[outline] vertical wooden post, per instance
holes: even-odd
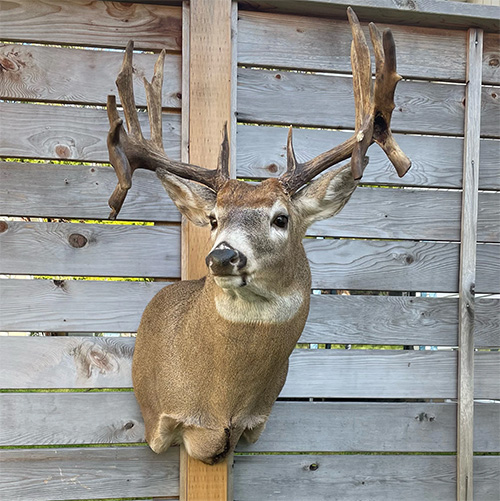
[[[458,360],[457,460],[457,501],[473,501],[473,445],[474,383],[474,311],[476,268],[476,252],[478,205],[479,154],[480,140],[481,96],[483,38],[483,30],[469,29],[467,33],[466,107],[465,112],[463,170],[463,182],[461,236],[459,297],[459,337]]]
[[[234,18],[231,0],[191,0],[190,5],[184,4],[183,12],[183,145],[188,145],[188,153],[183,146],[183,160],[208,168],[215,169],[217,164],[224,124],[227,123],[230,137],[234,135],[233,115],[233,83],[232,25]],[[231,477],[232,459],[214,466],[209,466],[188,456],[185,450],[181,446],[180,471],[180,501],[229,501],[232,497],[232,486]],[[205,258],[210,246],[210,234],[208,229],[195,226],[183,219],[182,230],[182,279],[198,279],[206,274]]]

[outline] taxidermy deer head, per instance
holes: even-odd
[[[376,71],[373,85],[369,50],[356,15],[349,7],[348,14],[353,36],[351,53],[355,107],[355,134],[344,143],[304,163],[299,163],[294,154],[291,128],[288,136],[286,173],[276,179],[267,179],[256,186],[229,178],[227,131],[223,135],[218,170],[211,170],[166,158],[162,144],[161,95],[165,51],[159,56],[151,83],[145,81],[151,134],[151,140],[143,138],[135,106],[132,79],[132,42],[128,44],[121,70],[116,81],[127,124],[127,133],[119,117],[114,96],[108,96],[109,135],[108,142],[110,158],[120,181],[110,199],[111,219],[116,217],[123,203],[135,169],[142,168],[155,171],[168,193],[183,215],[195,224],[211,226],[212,248],[206,259],[208,276],[200,280],[179,282],[166,287],[155,296],[144,312],[138,332],[133,363],[133,383],[145,422],[147,442],[155,452],[162,452],[171,445],[183,443],[191,456],[212,465],[232,452],[241,436],[251,442],[257,440],[286,379],[289,357],[301,334],[308,314],[311,283],[310,271],[302,240],[309,225],[318,220],[331,217],[340,211],[353,193],[367,163],[365,152],[374,141],[381,146],[401,176],[409,169],[411,163],[395,142],[390,129],[395,87],[401,77],[396,72],[395,44],[389,29],[382,34],[370,23],[370,34],[375,53]],[[319,173],[350,157],[351,163],[314,179]]]

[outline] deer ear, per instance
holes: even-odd
[[[194,224],[198,226],[204,226],[208,224],[209,220],[209,216],[216,203],[216,193],[208,188],[197,183],[184,180],[162,168],[157,168],[156,173],[170,197],[181,213],[189,219]]]
[[[299,215],[303,222],[304,227],[307,228],[316,221],[332,217],[338,213],[342,209],[349,199],[357,185],[358,181],[354,180],[351,172],[350,163],[336,170],[328,172],[312,182],[297,193],[293,195],[292,202]]]

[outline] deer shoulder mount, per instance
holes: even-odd
[[[308,227],[314,222],[337,214],[350,198],[367,164],[365,153],[374,141],[382,147],[401,177],[412,164],[395,142],[390,127],[396,83],[402,78],[396,72],[395,44],[390,29],[381,33],[372,22],[369,27],[377,65],[373,83],[369,49],[355,13],[349,8],[347,12],[353,35],[351,54],[355,108],[355,132],[350,139],[304,163],[298,163],[293,149],[291,128],[288,135],[286,172],[277,179],[267,179],[255,185],[229,178],[229,145],[225,129],[217,170],[211,170],[169,159],[163,150],[161,111],[164,51],[159,56],[151,83],[145,80],[151,135],[151,140],[143,138],[135,106],[132,78],[133,43],[129,42],[116,83],[127,123],[127,133],[117,111],[115,96],[108,96],[109,135],[108,144],[110,158],[119,182],[109,201],[112,219],[116,218],[131,184],[133,171],[139,168],[154,170],[182,214],[195,224],[211,226],[212,249],[206,258],[207,276],[199,280],[178,282],[161,290],[146,307],[138,330],[133,365],[133,385],[144,418],[147,443],[158,454],[174,444],[184,444],[189,455],[209,464],[216,464],[233,451],[240,437],[254,443],[263,431],[272,407],[284,384],[288,369],[288,359],[302,332],[309,310],[311,275],[302,240]],[[351,163],[315,178],[319,173],[350,157]]]

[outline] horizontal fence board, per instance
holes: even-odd
[[[164,282],[96,281],[72,280],[59,281],[45,280],[19,280],[1,280],[0,285],[0,331],[88,332],[136,332],[144,309],[155,294],[168,284]]]
[[[352,240],[318,240],[306,239],[304,243],[311,267],[314,288],[323,289],[379,290],[398,290],[432,292],[456,292],[458,288],[458,268],[459,246],[454,243]],[[480,244],[477,251],[477,273],[476,292],[481,293],[499,292],[500,288],[499,280],[500,272],[500,246],[493,244]]]
[[[440,351],[362,350],[295,350],[291,357],[288,378],[280,396],[286,398],[456,398],[456,352]],[[134,338],[44,337],[1,337],[0,341],[1,351],[0,388],[10,389],[79,388],[131,388],[131,365],[134,343]],[[496,378],[499,368],[500,356],[498,352],[477,352],[476,357],[475,397],[483,399],[500,398],[500,383]]]
[[[308,235],[400,239],[459,240],[461,196],[460,192],[417,191],[362,187],[357,189],[348,204],[336,217],[317,223],[308,231]],[[110,214],[107,201],[117,182],[113,169],[106,167],[76,166],[11,162],[1,162],[0,167],[0,214],[15,216],[31,216],[105,219]],[[128,195],[120,216],[122,220],[179,221],[180,215],[153,172],[139,170],[134,177],[133,187]],[[492,242],[500,241],[500,195],[492,193],[480,193],[479,202],[478,240]],[[366,207],[373,208],[369,212]]]
[[[455,403],[363,402],[293,402],[277,401],[274,406],[265,430],[257,443],[249,445],[243,441],[237,446],[240,452],[374,451],[385,452],[452,452],[456,450],[456,407]],[[104,392],[100,393],[5,393],[0,395],[0,405],[2,409],[0,416],[0,446],[14,446],[136,443],[145,441],[144,423],[133,392]],[[496,403],[475,403],[474,448],[476,452],[500,452],[500,437],[496,431],[500,416],[500,405]],[[92,419],[86,420],[80,418],[92,408]],[[307,422],[307,433],[303,432]],[[325,428],[331,431],[325,434]]]
[[[95,162],[110,162],[106,142],[109,125],[106,110],[85,108],[70,106],[62,106],[10,103],[0,103],[0,156],[7,157],[16,157]],[[180,159],[180,149],[181,119],[179,114],[163,113],[163,132],[165,152],[171,159]],[[149,132],[147,113],[138,113],[146,138]]]
[[[367,152],[370,160],[363,177],[362,183],[385,185],[403,185],[427,187],[461,188],[462,174],[463,140],[458,138],[394,134],[398,143],[412,161],[412,167],[403,178],[399,178],[394,168],[380,148],[374,145]],[[286,146],[288,127],[270,127],[239,124],[237,130],[237,175],[241,178],[263,178],[280,176],[286,169]],[[304,162],[350,138],[352,132],[293,128],[294,148],[299,161]],[[480,170],[479,185],[480,189],[500,189],[500,166],[498,160],[500,153],[500,140],[482,139],[480,147]]]
[[[14,162],[0,162],[0,214],[8,216],[17,216],[86,219],[108,219],[110,211],[108,201],[118,182],[115,172],[111,167],[105,167],[82,165],[46,164]],[[156,176],[153,172],[140,169],[134,173],[132,186],[127,195],[126,200],[119,214],[118,220],[133,221],[142,220],[168,222],[181,222],[180,214]]]
[[[108,94],[115,94],[119,103],[115,81],[122,64],[123,54],[118,52],[101,51],[14,44],[0,45],[0,58],[3,70],[0,74],[0,98],[16,100],[57,101],[62,102],[106,105]],[[168,54],[165,63],[165,79],[162,95],[162,107],[181,108],[181,56]],[[143,77],[151,80],[157,55],[142,54],[134,54],[134,85],[135,103],[139,106],[146,106],[146,97],[143,82]]]
[[[51,0],[17,0],[13,2],[6,2],[0,20],[0,31],[3,41],[42,42],[46,43],[106,47],[117,47],[124,48],[129,40],[133,39],[137,49],[166,49],[180,51],[182,47],[182,13],[180,7],[173,7],[127,3],[103,2],[99,1],[90,3],[86,0],[66,0],[62,2]]]
[[[496,33],[484,33],[483,46],[483,69],[482,78],[483,84],[500,84],[500,34]]]
[[[158,455],[145,447],[92,448],[37,449],[27,450],[0,450],[0,496],[11,501],[48,501],[81,499],[86,500],[90,499],[153,496],[170,496],[175,497],[179,495],[179,448],[172,448],[164,454]]]
[[[7,274],[98,276],[153,277],[180,277],[180,226],[104,225],[106,224],[52,223],[9,221],[7,230],[0,234],[0,273]]]
[[[260,66],[274,68],[292,68],[311,71],[351,72],[350,50],[352,37],[350,26],[346,19],[340,20],[303,16],[277,15],[272,13],[240,11],[238,27],[238,63],[247,66]],[[436,29],[413,26],[401,26],[378,23],[380,29],[390,28],[393,33],[397,49],[397,63],[398,71],[403,77],[424,78],[435,80],[465,80],[465,31]],[[369,40],[368,25],[362,22],[367,40]],[[487,78],[491,72],[489,65],[484,64]]]
[[[354,105],[351,77],[239,68],[238,73],[238,85],[237,104],[238,120],[244,122],[262,122],[288,125],[292,124],[336,128],[354,128]],[[464,108],[464,86],[414,81],[403,81],[398,84],[395,96],[395,106],[391,127],[394,131],[456,135],[463,134]],[[483,135],[490,135],[490,129],[481,130]]]
[[[275,455],[271,456],[235,456],[234,477],[235,501],[270,500],[303,501],[309,499],[335,501],[357,501],[361,500],[380,501],[403,499],[407,500],[438,499],[442,501],[452,501],[456,499],[456,458],[452,456],[358,455],[288,455],[284,456]],[[500,457],[486,457],[474,457],[474,497],[483,501],[496,501],[500,490],[498,486],[500,461]]]
[[[165,286],[165,282],[129,282],[68,280],[64,281],[15,279],[0,281],[0,331],[91,332],[136,332],[144,308],[157,292]],[[309,317],[299,342],[306,343],[390,344],[456,346],[458,327],[458,300],[454,298],[442,298],[383,296],[312,295]],[[481,298],[476,300],[475,337],[476,346],[500,346],[500,299]]]
[[[500,86],[482,86],[481,105],[481,136],[493,137],[497,138],[500,137]]]
[[[308,231],[307,235],[364,238],[460,241],[461,201],[461,193],[457,191],[432,191],[374,188],[358,188],[342,211],[334,217],[314,224]],[[481,193],[479,197],[479,212],[477,226],[477,241],[500,242],[500,194],[492,193]]]

